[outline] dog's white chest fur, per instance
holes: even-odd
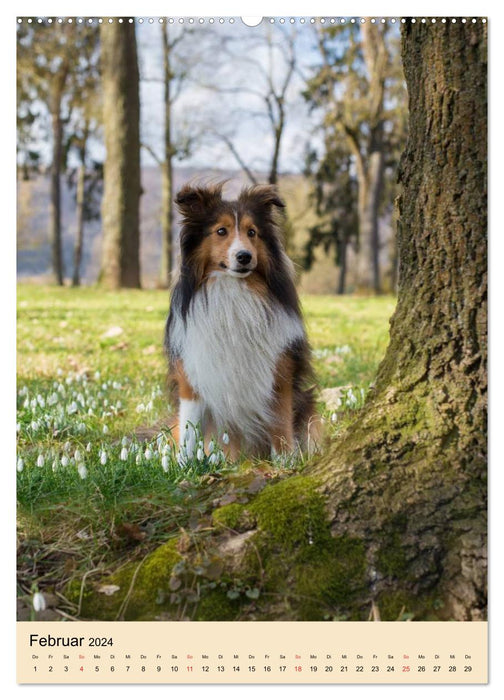
[[[182,358],[186,376],[203,403],[202,410],[210,413],[219,431],[238,429],[248,443],[264,438],[271,419],[270,408],[276,366],[280,355],[292,342],[305,336],[301,319],[279,306],[270,307],[256,294],[250,291],[245,281],[230,277],[224,273],[217,276],[208,284],[205,292],[199,291],[193,299],[184,325],[181,317],[175,317],[170,333],[170,347]]]

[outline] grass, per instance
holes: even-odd
[[[20,598],[26,603],[37,589],[60,596],[64,583],[123,560],[144,556],[148,550],[206,515],[226,485],[225,474],[247,469],[266,469],[273,473],[302,468],[302,460],[280,458],[266,465],[257,463],[227,464],[220,452],[201,454],[180,466],[167,425],[176,408],[170,405],[166,387],[166,362],[161,348],[169,296],[163,291],[124,291],[112,293],[95,288],[73,289],[21,284],[18,288],[17,365],[17,396],[19,575]],[[388,321],[395,305],[392,297],[364,298],[305,296],[302,301],[320,389],[340,387],[338,407],[327,410],[322,402],[320,406],[334,432],[362,402],[388,343]]]

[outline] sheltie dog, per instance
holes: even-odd
[[[170,372],[178,387],[179,409],[178,423],[179,444],[183,442],[186,456],[192,456],[197,446],[198,430],[205,439],[224,436],[224,451],[232,460],[241,455],[262,457],[309,447],[310,425],[315,406],[310,352],[293,277],[294,267],[283,249],[278,212],[285,206],[274,186],[260,185],[243,189],[235,202],[222,199],[222,183],[210,186],[184,186],[175,199],[183,219],[180,237],[181,261],[179,275],[172,292],[170,310],[166,326],[165,347],[170,362]]]

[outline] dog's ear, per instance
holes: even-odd
[[[258,185],[242,190],[240,196],[240,200],[243,202],[251,203],[264,208],[270,208],[273,206],[280,208],[285,208],[285,204],[281,198],[275,185]]]
[[[181,214],[187,219],[198,218],[207,214],[209,210],[213,209],[222,202],[222,190],[223,184],[221,183],[215,185],[202,187],[198,186],[185,185],[179,192],[176,197],[176,203]]]

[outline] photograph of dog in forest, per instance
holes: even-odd
[[[487,48],[485,20],[427,22],[389,18],[265,18],[252,28],[238,18],[19,18],[17,25],[17,425],[18,620],[365,621],[486,620],[487,496]]]

